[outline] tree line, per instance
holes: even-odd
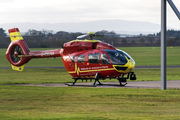
[[[32,29],[29,29],[28,31],[22,34],[23,37],[26,42],[30,48],[58,48],[62,47],[65,42],[70,42],[68,41],[74,40],[79,36],[87,33],[75,32],[73,32],[59,31],[55,33],[51,30],[40,30],[40,31]],[[116,33],[113,31],[102,30],[95,33],[99,35],[104,35],[104,37],[102,38],[94,38],[102,41],[112,45],[116,47],[135,47],[140,46],[138,47],[145,46],[160,46],[160,38],[161,32],[154,34],[142,35],[142,34],[134,36],[126,36],[126,37]],[[167,46],[180,46],[180,31],[178,30],[167,30]],[[0,28],[0,48],[7,48],[10,42],[10,38],[6,34],[4,29],[2,28]]]

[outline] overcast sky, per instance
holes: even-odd
[[[155,23],[160,24],[160,20],[161,0],[0,0],[0,24],[7,23],[23,22],[46,23],[51,23],[74,22],[82,22],[98,20],[111,19],[118,19],[138,21],[142,21]],[[167,3],[168,13],[168,26],[175,28],[180,29],[180,22]],[[179,10],[180,10],[180,0],[173,0]]]

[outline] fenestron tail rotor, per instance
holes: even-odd
[[[14,45],[16,46],[13,46],[11,53],[11,58],[14,63],[18,63],[21,59],[22,57],[19,56],[22,55],[22,50],[18,45]]]

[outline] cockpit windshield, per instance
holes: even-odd
[[[106,49],[103,51],[107,52],[107,53],[109,56],[111,60],[112,64],[117,65],[125,65],[127,62],[127,60],[124,54],[123,53],[116,50],[110,50]]]
[[[118,49],[116,50],[123,54],[129,59],[133,61],[135,63],[134,59],[128,54],[122,50]]]

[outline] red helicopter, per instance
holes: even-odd
[[[9,29],[10,39],[11,37],[11,42],[6,52],[6,56],[7,60],[11,63],[12,67],[12,69],[19,71],[23,71],[25,64],[29,62],[32,58],[50,58],[61,57],[65,67],[69,74],[73,77],[74,81],[72,84],[74,86],[78,79],[79,80],[90,80],[94,79],[95,81],[93,85],[96,86],[98,81],[99,85],[103,85],[100,81],[100,79],[104,80],[107,78],[112,79],[110,78],[114,78],[118,80],[120,84],[120,86],[125,86],[127,83],[127,79],[134,80],[136,80],[136,75],[132,71],[135,66],[135,62],[132,57],[125,52],[110,45],[106,43],[102,42],[98,40],[93,40],[93,37],[102,37],[102,35],[96,35],[95,33],[91,32],[88,33],[80,36],[75,40],[65,43],[64,44],[62,49],[49,50],[39,51],[30,51],[20,32],[18,28],[12,28],[14,29]],[[85,37],[89,37],[89,39],[79,40],[80,39],[81,39]],[[126,78],[124,75],[126,75],[127,74]]]

